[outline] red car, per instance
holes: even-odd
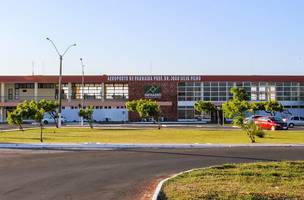
[[[263,129],[275,130],[279,129],[284,130],[288,130],[288,128],[287,123],[282,120],[282,119],[278,117],[268,116],[264,116],[266,117],[261,117],[257,118],[254,120],[255,124],[259,126]]]
[[[244,119],[244,124],[251,123],[251,122],[256,120],[256,119],[264,116],[259,115],[253,115]]]

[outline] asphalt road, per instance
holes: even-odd
[[[117,200],[134,199],[151,199],[151,193],[160,179],[181,171],[199,167],[203,167],[226,163],[252,162],[261,161],[286,160],[295,160],[304,159],[304,147],[234,147],[228,148],[188,149],[157,149],[125,150],[95,151],[50,151],[0,150],[0,200],[12,200],[21,199],[25,200],[64,199],[68,200],[83,199],[85,200],[94,199],[108,200],[113,199]]]

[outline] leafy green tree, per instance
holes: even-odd
[[[223,109],[227,118],[232,118],[233,120],[233,124],[238,126],[242,128],[246,133],[249,137],[252,143],[256,142],[255,141],[255,137],[258,131],[257,132],[258,128],[254,123],[244,124],[244,120],[246,111],[250,108],[250,104],[247,100],[249,99],[247,95],[245,90],[242,88],[233,88],[232,87],[231,92],[233,95],[233,99],[223,104]]]
[[[275,116],[276,112],[283,112],[284,110],[284,108],[282,104],[275,100],[269,100],[271,101],[267,101],[265,104],[265,112],[266,112],[272,115],[273,116]]]
[[[34,117],[32,117],[36,114],[36,110],[37,102],[33,100],[31,101],[27,101],[25,100],[24,102],[18,105],[17,107],[20,106],[18,107],[22,110],[23,116],[22,114],[23,119],[33,119],[34,121]]]
[[[232,93],[234,101],[235,100],[244,101],[248,101],[249,99],[249,97],[245,89],[240,87],[235,87],[231,88],[230,92]]]
[[[155,102],[157,101],[153,101],[149,99],[147,100],[139,100],[137,105],[136,108],[137,111],[140,117],[144,118],[155,117],[153,118],[158,118],[160,114],[160,106]]]
[[[233,120],[234,125],[241,126],[245,117],[245,114],[249,107],[249,102],[248,102],[244,100],[242,101],[236,100],[232,99],[234,100],[230,100],[222,105],[225,115],[226,118],[234,119]]]
[[[91,129],[93,129],[93,115],[94,109],[93,111],[93,106],[88,106],[88,107],[84,109],[82,108],[80,109],[79,114],[80,117],[83,117],[83,119],[87,120]]]
[[[139,100],[133,100],[131,101],[127,101],[126,103],[126,107],[128,111],[132,112],[136,112],[136,108]]]
[[[199,100],[200,101],[197,101],[194,105],[195,110],[199,112],[200,113],[205,112],[210,114],[212,111],[216,111],[216,107],[212,102]]]
[[[157,121],[158,125],[158,129],[162,128],[161,127],[160,120],[161,111],[160,107],[156,102],[149,99],[142,99],[138,100],[135,100],[126,102],[126,108],[131,112],[137,112],[141,118],[145,118],[146,119],[152,117]]]
[[[201,114],[203,113],[201,112],[203,112],[207,113],[211,115],[211,113],[216,111],[217,115],[216,116],[218,122],[219,118],[218,113],[219,113],[216,106],[211,102],[209,101],[204,101],[200,100],[196,102],[195,102],[194,106],[195,110]]]
[[[248,100],[249,98],[244,88],[234,87],[229,91],[232,93],[234,99],[230,100],[222,105],[226,117],[229,118],[233,119],[234,124],[238,126],[241,126],[245,117],[245,113],[249,108],[249,104]]]
[[[282,104],[275,100],[270,100],[266,102],[254,102],[250,104],[250,111],[256,113],[256,111],[266,111],[264,112],[271,114],[269,115],[275,116],[276,112],[283,112],[284,110],[284,108]]]
[[[8,113],[8,117],[7,120],[9,125],[16,125],[20,128],[18,129],[23,131],[22,122],[23,124],[22,113],[20,109],[16,109],[13,111]]]
[[[42,99],[44,100],[40,100],[39,103],[40,105],[45,111],[47,113],[53,118],[56,126],[58,129],[58,107],[59,105],[57,101],[48,100]]]
[[[29,116],[29,102],[25,100],[24,102],[17,105],[16,109],[8,114],[8,124],[11,125],[15,124],[15,125],[19,126],[19,129],[23,131],[23,129],[22,124],[24,119],[30,119]]]
[[[8,117],[9,124],[17,124],[22,130],[22,126],[21,125],[23,121],[23,119],[32,119],[39,123],[40,129],[40,141],[43,142],[43,125],[42,120],[44,116],[45,111],[42,106],[42,104],[33,100],[29,102],[28,101],[24,101],[23,103],[18,104],[16,109],[12,112],[9,115],[9,119]]]
[[[252,102],[250,105],[249,111],[254,113],[254,115],[255,115],[257,111],[264,111],[265,109],[265,102]]]

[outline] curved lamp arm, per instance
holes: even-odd
[[[49,38],[47,37],[46,39],[51,42],[51,43],[54,47],[58,55],[60,56],[60,54],[56,46],[53,41]]]
[[[62,55],[63,57],[71,47],[76,46],[76,44],[73,44],[67,47],[67,48]]]

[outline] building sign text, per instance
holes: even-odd
[[[108,81],[127,81],[125,82],[132,81],[201,81],[201,76],[194,75],[192,76],[174,75],[151,75],[153,76],[147,75],[140,76],[135,75],[131,76],[125,75],[120,75],[116,76],[115,75],[111,76],[108,76]]]

